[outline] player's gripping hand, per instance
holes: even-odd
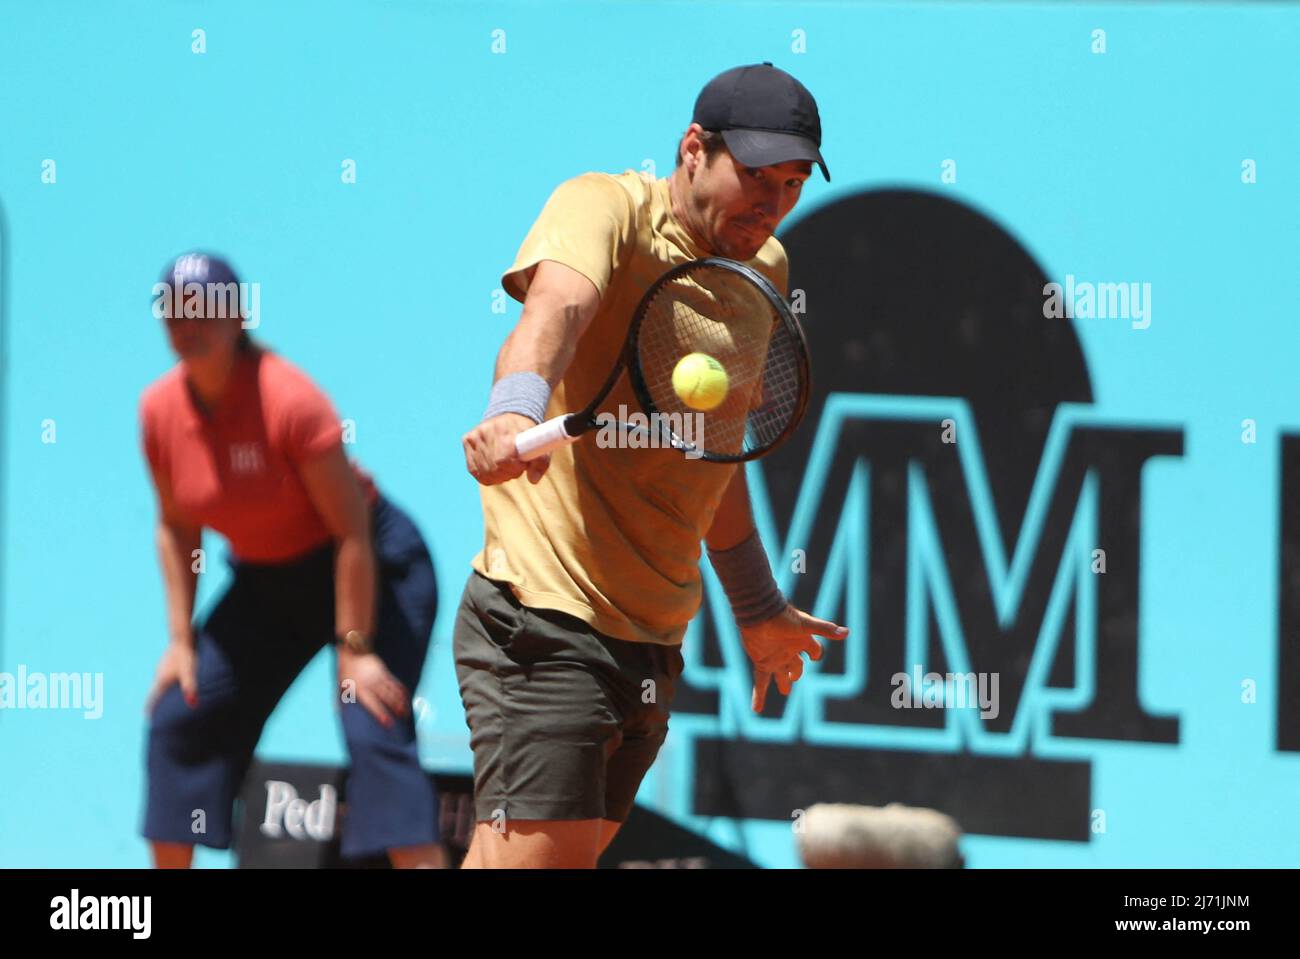
[[[519,459],[514,442],[517,434],[536,425],[531,418],[518,413],[504,413],[480,423],[461,438],[468,471],[482,485],[494,485],[517,477],[526,472],[530,481],[535,484],[540,481],[550,463],[550,454],[545,454],[530,461]]]
[[[752,704],[753,712],[762,713],[770,681],[774,678],[782,695],[789,695],[794,684],[803,674],[803,662],[800,653],[807,653],[813,661],[821,660],[825,647],[811,637],[818,636],[840,641],[848,635],[848,629],[832,622],[820,620],[788,604],[776,617],[752,626],[739,627],[743,645],[754,665],[755,675]]]

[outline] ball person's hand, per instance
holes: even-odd
[[[198,704],[197,689],[197,657],[192,641],[184,641],[176,640],[169,643],[157,667],[154,681],[147,695],[145,709],[147,715],[151,714],[160,696],[173,684],[179,682],[186,702],[191,709]]]
[[[545,454],[530,461],[519,459],[514,440],[519,433],[536,425],[531,418],[518,413],[504,413],[480,423],[463,436],[462,441],[468,471],[482,485],[494,485],[517,477],[526,472],[530,481],[535,484],[540,481],[549,464],[550,454]]]
[[[395,716],[404,716],[410,711],[410,696],[404,684],[394,677],[377,654],[372,652],[361,654],[340,648],[338,656],[338,678],[341,690],[346,693],[348,688],[346,684],[351,681],[356,701],[368,711],[386,728],[393,724]]]
[[[818,636],[840,641],[848,635],[848,628],[816,618],[788,604],[778,616],[755,625],[739,628],[744,647],[754,665],[755,675],[752,703],[753,712],[761,714],[770,682],[774,677],[780,694],[788,696],[795,682],[803,675],[803,662],[800,653],[807,653],[814,661],[822,659],[824,646],[811,637]]]

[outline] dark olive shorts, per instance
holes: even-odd
[[[470,576],[457,614],[454,635],[456,669],[474,758],[476,820],[626,820],[642,779],[654,761],[668,730],[668,710],[683,663],[679,647],[624,641],[605,636],[581,620],[560,612],[523,606],[508,585],[496,583],[474,572]]]

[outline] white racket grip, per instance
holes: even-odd
[[[569,414],[562,414],[521,432],[515,438],[516,450],[519,457],[524,460],[532,460],[574,441],[579,437],[570,436],[564,426]]]

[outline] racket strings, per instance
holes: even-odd
[[[666,415],[658,426],[708,453],[737,457],[768,447],[784,433],[797,413],[804,388],[800,346],[795,332],[788,328],[767,298],[749,280],[729,270],[706,266],[682,275],[662,287],[646,307],[638,334],[637,359],[654,409]],[[680,360],[695,352],[716,360],[726,374],[725,397],[710,410],[693,409],[677,392],[672,378]]]

